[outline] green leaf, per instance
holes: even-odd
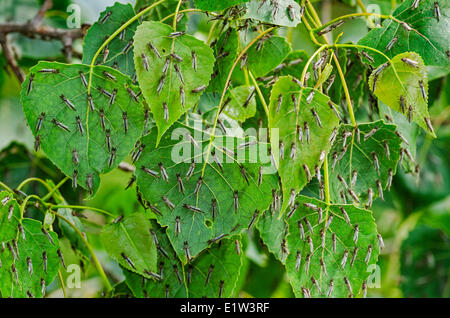
[[[227,298],[232,296],[239,278],[240,272],[245,255],[242,249],[242,245],[239,240],[230,240],[226,239],[213,246],[195,260],[192,264],[192,279],[190,284],[188,284],[190,297],[199,298],[204,297]],[[206,280],[212,265],[214,267],[211,272],[209,281],[206,285]],[[236,244],[239,244],[240,255],[237,254]],[[223,289],[220,288],[223,281]],[[189,265],[186,271],[189,272]],[[187,276],[186,281],[188,282]]]
[[[430,120],[427,104],[428,100],[428,83],[426,69],[420,56],[412,52],[407,52],[396,56],[392,59],[389,65],[384,64],[372,72],[369,79],[369,85],[377,97],[380,100],[396,111],[402,113],[427,131],[431,136],[436,137],[434,130],[430,130],[425,120]],[[403,61],[404,59],[418,64],[413,66]],[[402,97],[404,101],[403,106],[404,110],[402,110]],[[423,90],[421,89],[422,84]]]
[[[253,143],[246,147],[250,139],[216,135],[210,149],[208,147],[211,136],[198,128],[194,129],[178,124],[170,133],[164,136],[159,147],[155,150],[156,131],[141,140],[145,148],[140,158],[136,163],[137,184],[145,199],[159,211],[157,219],[160,226],[168,227],[167,234],[178,256],[186,264],[187,259],[185,246],[189,248],[189,253],[192,258],[210,245],[210,240],[224,234],[230,237],[237,235],[248,227],[257,210],[263,212],[270,204],[272,189],[278,189],[277,177],[267,167],[262,176],[262,183],[258,186],[260,167],[270,165],[270,157],[266,154],[264,159],[264,145]],[[181,233],[177,233],[177,216],[180,220]],[[191,164],[195,159],[195,166],[191,176],[190,172]],[[212,214],[214,201],[216,203],[214,219]],[[202,179],[200,189],[196,192],[201,175]],[[235,192],[237,196],[238,206],[235,210]],[[177,174],[183,186],[181,192]],[[191,143],[190,138],[194,138],[197,145]],[[191,206],[200,209],[197,213]],[[216,162],[221,162],[222,169]],[[247,184],[245,176],[249,179]],[[167,178],[163,175],[167,172]]]
[[[329,98],[318,91],[311,88],[301,88],[294,82],[290,76],[280,77],[272,89],[269,108],[269,129],[278,128],[279,140],[279,145],[273,145],[274,136],[272,131],[272,148],[279,147],[280,155],[277,165],[283,188],[283,204],[280,212],[284,212],[288,204],[293,190],[297,194],[311,179],[315,175],[316,165],[319,169],[322,163],[319,158],[324,156],[329,152],[331,145],[329,139],[333,131],[340,122],[328,104]],[[311,110],[316,112],[320,120],[321,128]],[[308,100],[313,91],[314,95],[308,104]],[[301,128],[302,138],[300,140],[299,127]],[[307,138],[307,131],[309,131],[309,142]],[[295,105],[293,95],[295,99],[298,105]]]
[[[247,12],[244,18],[253,19],[259,21],[281,26],[292,27],[296,27],[301,21],[301,14],[302,16],[300,5],[293,0],[265,1],[261,1],[253,0],[246,4],[247,8]]]
[[[254,116],[256,112],[256,101],[254,92],[255,88],[254,87],[240,86],[232,89],[228,91],[227,96],[224,100],[230,99],[229,103],[224,107],[222,112],[229,117],[240,122],[244,122],[245,120]]]
[[[68,225],[66,221],[59,218],[58,221],[58,225],[60,229],[63,236],[69,240],[72,248],[80,252],[81,255],[87,258],[90,258],[90,253],[86,245],[72,226]],[[81,233],[86,233],[85,229],[83,224],[77,216],[73,215],[71,210],[66,208],[59,208],[57,212],[60,216],[61,215],[70,221],[75,227],[79,229]],[[66,204],[68,203],[62,202],[60,204]]]
[[[135,64],[139,82],[144,96],[151,109],[158,128],[158,144],[165,131],[183,114],[195,105],[198,101],[202,92],[195,92],[195,90],[208,85],[214,64],[214,57],[210,48],[201,41],[189,35],[184,35],[173,38],[168,37],[174,31],[170,26],[157,22],[145,22],[138,27],[135,37]],[[148,61],[149,69],[147,72],[144,64],[142,53]],[[164,76],[163,69],[167,60],[168,68]],[[154,50],[149,47],[150,42]],[[176,60],[181,57],[182,61]],[[196,58],[192,58],[195,53]]]
[[[23,232],[18,227],[20,216],[19,211],[19,207],[15,199],[11,198],[6,204],[0,203],[0,225],[2,229],[1,239],[0,240],[3,247],[0,251],[0,291],[3,297],[25,298],[26,297],[44,297],[42,290],[53,281],[58,271],[60,261],[57,252],[59,248],[59,243],[57,235],[53,232],[49,231],[47,232],[52,241],[41,231],[43,227],[42,223],[31,219],[23,219],[21,225]],[[13,209],[12,221],[8,221],[9,209],[11,205]],[[11,195],[5,192],[0,192],[1,200]],[[47,259],[47,268],[45,268],[44,252]],[[28,258],[32,264],[29,268],[29,263]],[[14,254],[10,251],[13,250]]]
[[[176,298],[187,297],[188,293],[186,283],[184,279],[184,268],[173,249],[164,229],[158,225],[158,224],[155,220],[151,220],[151,227],[153,232],[151,232],[153,242],[157,241],[157,248],[158,260],[157,269],[155,273],[161,276],[161,280],[147,279],[143,280],[142,276],[136,274],[126,269],[123,270],[127,284],[132,291],[135,297],[142,298],[146,297],[157,298]],[[178,278],[177,271],[181,280],[181,284]]]
[[[239,34],[234,28],[230,28],[220,36],[213,48],[216,59],[213,75],[211,78],[211,81],[208,88],[208,92],[218,92],[222,91],[225,86],[228,75],[231,69],[234,62],[238,55],[239,45]],[[233,73],[237,73],[236,69]]]
[[[246,2],[250,1],[248,0],[223,0],[219,1],[215,0],[195,0],[195,4],[197,8],[202,10],[209,11],[218,11],[223,10],[236,5]]]
[[[14,239],[17,233],[20,217],[20,213],[19,206],[13,195],[3,190],[0,194],[0,225],[1,229],[0,234],[0,241],[2,242]]]
[[[105,9],[100,15],[100,19],[90,27],[84,39],[83,46],[83,64],[90,65],[97,51],[107,38],[135,15],[135,12],[131,4],[123,4],[117,2],[112,6]],[[127,49],[129,45],[132,45],[133,37],[139,22],[135,21],[130,25],[119,35],[112,40],[96,59],[99,64],[116,68],[123,73],[131,77],[135,74],[133,55],[133,46]]]
[[[152,228],[150,223],[143,213],[134,213],[120,220],[116,220],[111,224],[105,226],[101,233],[101,237],[102,243],[109,255],[125,268],[141,275],[147,278],[153,278],[148,272],[155,272],[157,267],[157,256],[156,247],[150,233]]]
[[[409,123],[407,118],[402,114],[395,111],[382,102],[378,101],[378,107],[380,114],[380,118],[385,117],[390,119],[393,123],[397,125],[397,130],[405,139],[407,143],[406,144],[403,140],[401,145],[403,149],[407,149],[411,155],[413,161],[405,154],[401,163],[406,172],[413,172],[415,169],[415,163],[417,144],[417,139],[420,129],[417,125]]]
[[[289,75],[298,79],[300,79],[303,70],[307,63],[309,56],[307,52],[303,50],[297,50],[289,53],[287,57],[283,60],[283,64],[280,70],[276,72],[274,69],[273,75],[284,76]]]
[[[260,77],[264,76],[274,69],[284,61],[291,51],[291,46],[284,37],[276,36],[272,36],[267,39],[261,39],[260,49],[258,50],[259,45],[257,44],[253,45],[247,52],[248,55],[247,64],[252,73],[256,77]]]
[[[352,125],[341,125],[337,134],[336,140],[328,156],[330,183],[330,192],[331,200],[336,203],[352,202],[358,204],[371,206],[373,204],[367,201],[369,196],[370,188],[372,192],[372,202],[379,195],[378,180],[383,190],[391,187],[387,185],[392,182],[392,176],[396,174],[396,169],[400,154],[400,148],[402,141],[396,134],[396,125],[390,124],[386,124],[381,120],[376,122],[358,125],[359,131],[355,130]],[[360,202],[353,198],[352,194],[355,194]],[[344,179],[345,185],[340,179]],[[343,196],[346,198],[343,202]]]
[[[202,297],[215,298],[219,296],[221,281],[224,281],[221,297],[227,298],[232,297],[237,282],[239,278],[242,265],[245,256],[242,250],[239,256],[236,251],[236,244],[239,244],[239,250],[241,250],[241,243],[237,240],[224,240],[208,249],[195,260],[184,267],[176,256],[164,230],[155,223],[153,224],[155,234],[162,250],[168,255],[164,256],[160,251],[160,259],[158,273],[163,278],[159,281],[145,280],[143,284],[141,277],[127,270],[124,271],[126,282],[136,297],[165,298],[174,298],[187,297],[198,298]],[[208,283],[206,281],[212,264],[213,267],[209,276]]]
[[[450,29],[448,26],[450,22],[450,3],[446,0],[421,0],[418,4],[418,8],[414,9],[412,5],[415,0],[407,0],[400,4],[393,14],[395,18],[409,25],[413,30],[409,31],[403,25],[390,19],[386,19],[383,23],[382,27],[374,29],[361,39],[357,44],[373,47],[383,52],[389,57],[393,57],[401,53],[413,51],[421,55],[426,65],[434,65],[441,66],[448,69],[450,62],[448,55],[450,51],[450,43],[448,39],[450,35]],[[385,61],[383,57],[378,54],[367,52],[372,55],[375,60],[375,66],[379,65]],[[435,14],[434,3],[438,3],[440,10],[440,20],[438,21]],[[399,38],[389,51],[387,46],[395,38]]]
[[[304,288],[308,289],[311,297],[327,297],[331,279],[333,283],[333,287],[329,297],[363,296],[362,284],[371,273],[368,267],[376,263],[378,258],[380,246],[377,237],[377,230],[375,221],[370,211],[357,208],[352,205],[333,205],[327,206],[324,202],[299,195],[297,201],[299,205],[292,217],[288,219],[289,233],[287,238],[289,253],[286,262],[286,268],[290,282],[297,297],[305,297]],[[319,222],[319,212],[304,206],[305,203],[312,204],[323,212],[321,222]],[[346,222],[341,209],[345,210],[349,218],[350,224]],[[336,237],[336,250],[333,246],[333,233]],[[351,287],[351,292],[345,281],[346,277]],[[320,291],[316,287],[312,280],[317,281]],[[311,233],[305,219],[313,228]],[[355,229],[358,225],[358,235],[355,237]],[[299,225],[300,223],[304,231],[303,237]],[[372,250],[367,259],[369,247],[371,246]],[[357,248],[355,258],[352,262],[355,248]],[[345,254],[349,255],[344,263]],[[302,256],[298,264],[298,255]],[[327,226],[331,218],[331,224]],[[325,266],[320,265],[322,261]],[[325,238],[324,246],[322,243]]]
[[[129,152],[142,132],[144,117],[142,105],[130,96],[130,92],[136,94],[136,89],[132,84],[130,79],[114,69],[103,66],[95,66],[92,71],[91,95],[95,111],[91,110],[88,100],[88,91],[80,77],[80,71],[88,82],[90,68],[86,65],[40,62],[31,69],[22,89],[22,103],[28,124],[36,138],[40,137],[40,145],[52,162],[68,176],[73,178],[74,172],[77,171],[77,185],[89,190],[93,195],[98,188],[100,181],[100,174],[105,173],[116,167]],[[104,115],[105,129],[102,128],[101,119],[102,109]],[[99,88],[104,90],[115,98],[111,98],[100,92]],[[108,150],[107,136],[110,132],[111,146]],[[38,124],[43,113],[45,114],[40,129]],[[81,132],[76,118],[79,117],[83,131]],[[92,176],[92,187],[89,186],[88,176]],[[127,117],[127,130],[124,124],[123,116]],[[56,70],[57,73],[47,73],[46,70]],[[78,163],[74,156],[74,148],[78,156]],[[27,89],[32,78],[31,91]],[[112,76],[115,80],[108,78],[105,74]]]
[[[287,245],[286,241],[287,229],[288,231],[286,222],[284,218],[279,218],[279,214],[275,213],[273,208],[269,211],[265,211],[259,220],[256,226],[264,243],[267,247],[270,252],[274,254],[275,258],[284,264],[286,260],[287,255],[285,252],[285,248]]]

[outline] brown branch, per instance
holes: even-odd
[[[0,44],[2,48],[3,54],[7,63],[10,67],[13,72],[20,82],[22,84],[25,80],[25,75],[21,68],[19,66],[16,60],[14,52],[12,47],[8,40],[7,36],[4,34],[0,33]]]
[[[16,23],[12,22],[8,23],[0,24],[0,43],[7,62],[20,82],[24,81],[25,77],[23,72],[18,65],[11,45],[8,41],[7,35],[10,33],[19,33],[30,38],[41,38],[44,40],[57,40],[61,41],[64,47],[64,53],[69,61],[72,57],[73,52],[72,45],[74,40],[84,37],[89,26],[85,25],[78,29],[65,29],[46,26],[41,25],[46,12],[53,6],[53,0],[46,0],[41,7],[39,11],[33,19],[26,23]]]

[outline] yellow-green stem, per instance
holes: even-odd
[[[275,29],[275,27],[270,27],[262,32],[256,37],[243,49],[235,60],[228,74],[225,84],[218,107],[215,117],[213,127],[211,133],[211,138],[209,142],[206,154],[205,164],[203,166],[201,176],[203,176],[207,164],[209,159],[210,152],[215,131],[222,106],[226,92],[234,70],[244,54],[248,51],[247,50],[261,38]]]
[[[112,290],[112,287],[95,253],[92,247],[87,240],[83,234],[70,220],[54,211],[53,212],[56,216],[64,221],[69,224],[79,236],[88,249],[92,257],[95,266],[105,285],[107,290],[110,291]]]

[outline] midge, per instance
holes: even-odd
[[[136,269],[134,264],[130,258],[123,252],[121,253],[121,257],[125,260],[128,265],[134,269]]]
[[[398,40],[398,37],[394,37],[387,45],[385,50],[387,51],[391,50],[394,45]]]
[[[415,68],[418,68],[419,62],[413,60],[405,57],[401,58],[401,60],[406,64]]]
[[[76,123],[79,131],[82,136],[83,136],[84,132],[84,130],[83,126],[81,122],[81,120],[79,116],[76,116]]]
[[[133,40],[132,38],[123,49],[122,52],[123,54],[127,54],[130,50],[132,47],[134,41]]]
[[[36,129],[35,127],[36,132],[39,132],[40,128],[41,129],[43,121],[45,117],[45,114],[46,113],[42,112],[38,119],[37,123],[36,124]]]
[[[208,244],[211,244],[216,242],[229,235],[225,233],[223,234],[221,234],[218,236],[209,240],[208,239]]]
[[[55,119],[52,119],[52,123],[57,126],[63,130],[67,132],[70,132],[69,128],[65,125]]]
[[[249,223],[248,228],[249,229],[251,228],[259,214],[259,211],[257,210],[256,209]]]
[[[193,212],[204,213],[201,209],[192,205],[186,204],[187,203],[183,204],[183,208],[184,208]]]
[[[99,22],[100,24],[104,24],[109,18],[112,14],[112,11],[108,11],[100,20]]]
[[[105,77],[111,80],[116,82],[117,80],[115,76],[110,73],[106,71],[103,71],[103,75],[105,75]]]
[[[115,159],[116,153],[116,148],[112,148],[111,151],[110,156],[108,162],[108,166],[110,169],[113,164]]]
[[[30,76],[27,88],[27,95],[29,95],[30,91],[31,93],[34,78],[35,74],[31,73]]]
[[[147,57],[143,52],[141,55],[141,57],[144,68],[148,73],[149,70],[149,63]]]
[[[76,109],[73,103],[69,100],[62,94],[61,93],[60,97],[65,104],[71,109],[75,111],[76,111]]]
[[[337,22],[333,24],[332,24],[317,32],[317,35],[320,36],[324,34],[328,33],[342,25],[345,21],[342,20]]]
[[[49,69],[45,68],[40,70],[39,69],[38,73],[57,74],[61,71],[57,69]]]

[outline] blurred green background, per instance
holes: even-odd
[[[392,191],[385,195],[385,201],[377,200],[373,208],[379,231],[383,236],[386,246],[382,251],[368,297],[450,297],[450,238],[450,84],[446,74],[437,74],[430,70],[430,92],[429,105],[438,138],[433,140],[421,133],[417,137],[417,161],[421,167],[420,178],[401,170],[395,177]],[[0,179],[13,188],[28,177],[37,176],[58,182],[63,176],[46,158],[42,152],[33,152],[33,138],[26,124],[19,98],[20,84],[6,64],[0,51]],[[257,231],[248,234],[247,247],[248,259],[240,282],[241,290],[236,296],[245,297],[293,297],[283,266],[261,244]],[[143,210],[137,200],[134,188],[124,190],[131,174],[117,169],[103,177],[99,194],[92,201],[85,201],[81,190],[74,193],[68,184],[60,190],[69,202],[75,204],[85,204],[107,210],[117,215]],[[61,52],[62,46],[59,41],[43,41],[11,33],[10,38],[21,67],[26,71],[41,59],[67,62]],[[82,23],[92,24],[103,10],[115,2],[108,0],[55,0],[53,8],[47,14],[44,21],[46,25],[67,28],[66,20],[73,13],[66,10],[70,4],[79,5]],[[121,283],[123,276],[118,265],[110,259],[102,248],[98,236],[100,229],[98,225],[108,222],[102,217],[85,211],[84,226],[108,275],[119,284],[117,289],[126,293],[128,288]],[[72,251],[67,240],[61,240],[68,263],[81,263],[84,273],[81,289],[70,289],[69,297],[96,297],[101,289],[101,281],[86,259]],[[0,22],[25,22],[34,16],[42,4],[41,0],[0,0]],[[315,3],[323,21],[358,10],[353,0],[321,1]],[[340,42],[355,42],[368,32],[364,19],[348,21],[338,32],[344,32]],[[302,49],[311,54],[315,49],[301,24],[290,33],[293,49]],[[210,25],[203,14],[191,14],[187,31],[203,39],[207,36]],[[386,0],[363,1],[369,11],[389,14],[396,5],[396,1]],[[62,297],[62,292],[58,282],[54,282],[50,289],[49,297]],[[70,63],[80,63],[81,41],[74,44],[75,56]],[[357,116],[365,116],[367,104],[366,99],[359,108]],[[25,188],[25,192],[37,192],[44,191],[34,184],[32,188]],[[125,3],[135,1],[118,1]]]

